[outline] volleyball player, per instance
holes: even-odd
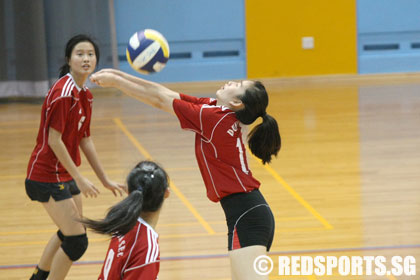
[[[228,228],[228,249],[231,262],[232,278],[240,280],[253,279],[268,279],[267,276],[260,276],[254,271],[253,264],[257,256],[264,255],[270,248],[274,234],[274,218],[270,208],[259,190],[260,184],[252,175],[247,163],[245,148],[242,138],[242,126],[252,124],[257,118],[262,118],[262,123],[256,126],[248,135],[248,142],[251,152],[265,163],[269,163],[273,155],[277,155],[281,145],[281,140],[276,120],[265,112],[268,105],[268,95],[262,83],[257,81],[228,82],[216,92],[216,98],[198,98],[175,92],[159,84],[135,77],[118,70],[104,69],[92,75],[90,80],[103,87],[114,87],[148,104],[177,116],[183,129],[192,130],[196,133],[195,150],[197,160],[207,191],[207,195],[210,200],[216,202],[220,201],[225,214]]]
[[[83,220],[85,225],[90,228],[99,233],[112,235],[112,237],[103,267],[98,280],[112,280],[117,279],[132,280],[143,279],[152,280],[157,279],[160,263],[160,254],[158,242],[158,235],[155,230],[158,220],[161,207],[165,198],[169,197],[168,181],[168,177],[166,173],[160,166],[153,162],[149,161],[142,161],[132,170],[128,176],[127,180],[129,196],[111,208],[104,219],[98,221],[87,219]]]
[[[90,127],[93,97],[88,88],[84,85],[88,77],[94,70],[99,59],[99,50],[96,44],[88,37],[84,35],[78,35],[71,38],[66,44],[65,55],[66,62],[61,68],[60,78],[53,85],[46,96],[41,113],[41,121],[35,147],[29,161],[25,185],[27,194],[31,200],[40,202],[59,229],[52,237],[45,248],[39,263],[30,279],[36,280],[47,279],[64,279],[74,261],[78,260],[84,253],[88,245],[85,227],[76,220],[81,218],[82,212],[82,201],[81,192],[87,197],[96,197],[99,191],[90,181],[81,174],[78,168],[81,162],[80,157],[79,146],[85,155],[94,171],[104,186],[116,195],[126,187],[110,180],[106,175],[98,159],[94,144],[90,136]]]

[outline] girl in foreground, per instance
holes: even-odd
[[[127,180],[129,196],[111,208],[104,219],[98,221],[87,219],[81,221],[88,227],[99,233],[112,235],[112,237],[99,280],[107,280],[122,279],[127,280],[148,279],[152,280],[156,279],[159,271],[160,254],[158,242],[158,235],[155,230],[163,201],[169,196],[168,179],[167,173],[159,166],[155,163],[150,161],[142,161],[135,166],[128,176]]]

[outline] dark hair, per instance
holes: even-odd
[[[93,45],[97,62],[98,64],[100,55],[99,49],[97,45],[89,36],[83,34],[79,34],[74,36],[67,42],[65,52],[65,62],[60,68],[60,74],[59,76],[60,78],[64,76],[71,71],[68,62],[71,56],[73,50],[76,45],[81,42],[89,42]]]
[[[281,139],[277,122],[275,119],[266,113],[266,109],[268,105],[268,94],[263,84],[259,81],[255,81],[253,86],[247,88],[244,94],[238,97],[244,105],[244,108],[235,112],[237,119],[244,124],[251,124],[259,117],[263,117],[263,122],[260,124],[254,127],[248,135],[248,142],[251,152],[256,156],[262,160],[263,164],[270,163],[273,154],[276,157],[281,147]]]
[[[135,166],[130,173],[127,178],[128,189],[129,195],[123,200],[109,209],[105,218],[101,220],[82,219],[82,223],[94,231],[102,234],[117,235],[124,235],[134,227],[141,212],[154,212],[160,209],[163,203],[165,190],[168,188],[168,174],[157,164],[150,161],[142,161]]]

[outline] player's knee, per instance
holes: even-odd
[[[86,233],[85,234],[70,236],[64,236],[63,243],[62,241],[61,247],[66,254],[69,258],[70,260],[75,261],[76,261],[81,258],[87,249],[88,245],[88,239]]]

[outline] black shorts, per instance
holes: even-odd
[[[258,189],[257,189],[247,193],[237,193],[225,197],[220,201],[225,213],[228,229],[228,251],[255,245],[261,245],[266,247],[268,252],[270,249],[274,235],[275,224],[274,217],[269,206]]]
[[[55,183],[49,183],[39,182],[27,179],[26,178],[25,183],[26,192],[30,199],[34,201],[44,202],[48,202],[51,196],[52,196],[55,201],[59,201],[71,198],[74,195],[80,194],[80,191],[76,184],[74,180],[69,181],[65,182]]]

